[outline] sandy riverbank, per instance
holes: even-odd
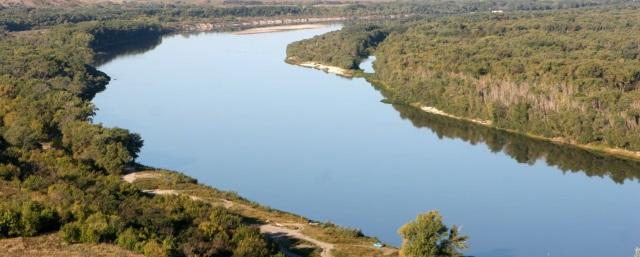
[[[574,141],[559,137],[551,138],[524,132],[508,129],[496,127],[490,120],[485,120],[469,118],[454,115],[431,106],[423,105],[419,103],[411,104],[411,105],[425,112],[471,122],[496,129],[502,130],[511,133],[524,135],[534,139],[544,140],[558,144],[564,144],[577,147],[586,150],[628,159],[639,161],[640,159],[640,151],[632,151],[620,148],[610,147],[602,145],[590,144],[582,144]],[[296,65],[318,69],[331,73],[346,77],[353,77],[355,71],[315,62],[298,62],[294,57],[288,57],[287,62]]]
[[[539,140],[544,140],[559,144],[564,144],[573,146],[590,151],[598,152],[623,158],[626,158],[636,160],[640,160],[640,152],[618,148],[608,147],[600,145],[584,144],[575,142],[562,138],[551,138],[533,134],[507,129],[495,127],[490,120],[484,120],[461,117],[445,112],[434,107],[426,106],[418,104],[414,104],[413,106],[417,107],[421,110],[430,113],[456,119],[463,120],[505,131],[511,133],[520,134]]]
[[[347,77],[353,77],[354,73],[354,71],[353,70],[345,69],[340,67],[328,65],[316,62],[306,61],[308,62],[300,62],[295,59],[297,58],[292,57],[288,57],[286,61],[288,63],[304,67],[317,69],[320,70],[324,71],[328,73],[332,73],[340,76]]]
[[[332,66],[314,62],[303,62],[298,64],[297,65],[305,67],[313,68],[325,71],[326,72],[335,74],[347,77],[353,76],[353,72],[350,70],[342,68],[336,66]]]
[[[419,108],[423,111],[428,112],[434,114],[445,116],[451,118],[457,119],[464,120],[487,126],[491,126],[492,122],[489,120],[471,119],[458,116],[447,113],[434,107],[426,106],[420,106]]]
[[[277,32],[293,30],[310,29],[320,28],[330,26],[327,24],[297,24],[295,25],[282,25],[276,26],[260,27],[252,28],[235,32],[232,34],[241,35],[252,34]]]

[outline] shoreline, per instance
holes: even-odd
[[[494,126],[492,121],[488,120],[477,119],[459,116],[443,111],[437,108],[419,103],[406,103],[398,102],[398,104],[405,104],[413,107],[425,112],[446,117],[465,121],[514,134],[522,135],[535,140],[541,140],[557,144],[575,147],[602,155],[609,155],[618,158],[636,161],[640,161],[640,151],[634,151],[601,145],[587,144],[578,143],[561,137],[551,138],[525,132],[517,131],[512,129],[502,128]],[[340,76],[351,78],[357,75],[367,77],[366,75],[358,74],[356,70],[352,70],[324,64],[316,62],[297,62],[294,57],[287,57],[285,62],[295,65],[322,70],[329,73],[333,73]],[[373,85],[373,81],[379,83],[380,88],[384,90],[389,90],[385,83],[376,79],[370,80],[372,78],[368,75],[368,81],[374,88],[378,86]]]
[[[335,230],[350,231],[350,228],[333,224],[329,221],[324,222],[313,220],[295,213],[272,208],[250,200],[230,191],[224,191],[208,185],[203,184],[179,171],[173,171],[148,167],[142,167],[133,172],[120,177],[122,182],[131,184],[145,193],[157,196],[182,196],[214,206],[220,206],[242,216],[254,219],[261,233],[273,239],[287,257],[297,257],[301,256],[291,251],[296,247],[291,248],[286,242],[280,242],[284,238],[291,238],[304,241],[318,249],[321,257],[351,256],[368,257],[382,256],[397,257],[398,248],[387,244],[382,248],[376,248],[373,244],[380,241],[374,237],[363,235],[353,237],[335,234]]]
[[[399,249],[388,244],[382,248],[378,248],[372,245],[380,241],[374,237],[363,235],[352,237],[335,234],[334,230],[343,230],[349,232],[350,228],[337,225],[328,222],[315,221],[298,214],[273,208],[244,198],[229,191],[224,191],[208,185],[202,184],[195,179],[187,182],[174,178],[169,179],[174,173],[191,179],[183,171],[171,171],[154,169],[142,164],[141,168],[121,176],[122,182],[134,185],[144,193],[156,196],[185,196],[194,201],[198,201],[213,205],[219,205],[242,216],[254,219],[260,222],[259,227],[261,233],[273,237],[277,242],[283,235],[314,245],[319,249],[321,257],[348,256],[355,256],[370,257],[383,255],[388,256],[396,256]],[[230,32],[237,35],[278,32],[292,30],[326,27],[332,25],[325,23],[286,25],[263,27],[256,27],[245,30],[246,31]],[[347,77],[351,75],[351,71],[343,68],[308,62],[300,66],[322,69],[328,72]],[[286,257],[295,257],[300,256],[276,242],[284,252]],[[166,184],[166,180],[172,180],[171,183]],[[171,31],[167,30],[161,36]]]
[[[331,25],[323,23],[305,23],[307,24],[284,25],[279,25],[263,27],[258,27],[250,28],[234,32],[231,34],[238,35],[246,35],[255,34],[268,33],[281,32],[293,30],[313,29],[327,27]]]
[[[537,140],[542,140],[557,144],[571,146],[600,154],[607,154],[618,158],[634,160],[635,161],[640,161],[640,151],[633,151],[600,145],[584,144],[573,142],[567,139],[558,137],[559,138],[551,138],[529,133],[494,126],[490,120],[483,120],[464,117],[451,114],[430,106],[422,105],[418,103],[408,104],[420,110],[429,113],[455,119],[462,120],[495,129],[504,131],[510,133],[521,135]]]

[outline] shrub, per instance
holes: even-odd
[[[43,205],[36,202],[26,202],[22,204],[20,216],[21,219],[22,233],[20,233],[24,236],[33,236],[43,232],[50,231],[58,228],[58,217],[57,213],[50,209],[43,206]]]
[[[143,233],[135,229],[130,227],[125,230],[119,234],[116,240],[117,245],[127,249],[139,252],[142,252],[145,245],[145,241],[146,237]]]
[[[232,230],[238,227],[241,223],[241,218],[238,216],[231,213],[222,207],[214,207],[208,221],[202,223],[198,226],[205,235],[210,238],[220,240],[226,243],[230,241],[232,234]]]
[[[20,217],[18,212],[12,209],[5,205],[0,205],[0,237],[6,237],[19,235],[21,230],[20,227]]]
[[[151,240],[147,241],[143,248],[143,252],[146,257],[168,257],[177,256],[176,252],[175,254],[173,243],[171,239],[166,239],[161,242],[156,239]]]
[[[61,229],[59,233],[60,237],[65,241],[71,243],[76,243],[81,242],[81,235],[82,233],[80,223],[76,222],[72,222],[64,225]]]
[[[32,236],[58,228],[58,217],[57,213],[37,202],[29,201],[23,203],[20,205],[14,205],[8,204],[0,205],[0,237],[17,236]]]
[[[12,164],[0,164],[0,179],[9,180],[16,178],[19,178],[21,175],[20,169],[16,166]]]
[[[250,237],[246,237],[240,240],[237,245],[233,253],[233,257],[265,257],[271,255],[268,249],[267,244],[261,237],[257,236],[252,236]]]
[[[120,219],[116,216],[111,216],[105,215],[99,212],[89,216],[83,223],[81,227],[81,241],[93,243],[108,242],[115,240],[116,235],[118,231],[118,227],[120,226]]]
[[[121,229],[122,224],[118,216],[106,215],[100,212],[96,213],[92,214],[84,221],[77,221],[65,224],[61,230],[61,237],[66,241],[72,243],[82,242],[89,243],[95,243],[110,242],[115,240],[118,233]]]

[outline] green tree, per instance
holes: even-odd
[[[20,217],[18,212],[6,205],[0,205],[0,237],[16,236],[20,234]]]
[[[454,225],[449,229],[443,222],[442,216],[436,211],[430,211],[426,213],[418,215],[416,220],[412,221],[400,228],[399,233],[403,238],[403,242],[400,254],[404,257],[448,257],[461,256],[460,251],[466,248],[466,243],[467,237],[459,235],[458,228]]]
[[[241,223],[242,219],[238,216],[231,213],[222,207],[215,207],[212,211],[208,221],[202,222],[199,226],[200,230],[208,237],[212,239],[220,240],[225,243],[230,241],[232,237],[233,229],[237,228]]]

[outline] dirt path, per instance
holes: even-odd
[[[276,223],[277,224],[265,224],[260,226],[261,233],[269,235],[273,237],[278,237],[285,236],[309,242],[322,249],[321,257],[332,257],[331,251],[335,248],[335,245],[315,239],[301,233],[301,230],[306,226],[305,224],[293,223],[280,224]],[[205,200],[197,196],[191,195],[184,191],[168,189],[157,189],[153,190],[143,190],[143,192],[159,195],[184,195],[189,196],[192,200],[203,201]],[[155,178],[161,176],[157,174],[146,172],[129,173],[121,178],[128,183],[134,183],[137,179],[148,178]],[[225,199],[219,199],[223,201],[223,206],[228,209],[234,207],[251,208]],[[287,249],[282,249],[282,252],[289,257],[301,257]],[[296,228],[294,230],[285,226],[294,227]]]
[[[190,195],[185,193],[178,190],[177,190],[157,189],[155,190],[143,190],[143,192],[159,195],[184,195],[188,196],[193,200],[199,201],[203,201],[203,199],[197,196]],[[229,208],[227,207],[226,207],[226,203],[224,208]]]
[[[270,224],[260,225],[260,230],[262,233],[274,235],[282,235],[310,242],[310,243],[314,244],[322,249],[321,256],[324,257],[332,257],[331,252],[335,246],[332,244],[315,239],[301,233],[299,229],[291,229],[284,227],[279,226]],[[304,225],[300,224],[285,224],[295,226],[299,228],[304,227]]]

